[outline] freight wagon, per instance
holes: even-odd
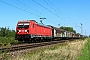
[[[74,32],[70,32],[56,27],[52,26],[53,34],[53,38],[56,39],[76,39],[81,38],[81,35],[79,34],[75,34]]]

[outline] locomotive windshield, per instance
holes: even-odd
[[[29,23],[19,23],[17,27],[20,28],[29,28]]]

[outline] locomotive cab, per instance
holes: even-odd
[[[30,21],[18,21],[16,28],[16,32],[15,39],[17,39],[18,41],[22,40],[21,41],[30,37],[29,32],[30,25]]]
[[[23,23],[18,23],[17,26],[17,31],[16,29],[17,33],[23,32],[24,34],[25,32],[28,33],[29,33],[28,27],[29,29],[29,23],[25,22],[21,22]]]

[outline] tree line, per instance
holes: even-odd
[[[67,31],[76,33],[76,31],[72,28],[74,27],[67,27],[61,26],[60,29],[67,30]]]
[[[10,30],[8,26],[8,28],[4,27],[0,27],[0,37],[14,37],[15,35],[15,30]],[[72,32],[76,33],[76,31],[72,28],[74,27],[65,27],[61,26],[60,29],[62,29]]]
[[[14,37],[15,35],[15,30],[10,30],[8,26],[8,28],[4,27],[0,27],[0,37]]]

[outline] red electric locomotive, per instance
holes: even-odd
[[[24,42],[28,41],[37,40],[40,39],[38,40],[45,39],[51,39],[52,37],[52,27],[48,26],[46,26],[42,24],[37,23],[35,20],[24,20],[22,21],[18,21],[16,28],[16,32],[15,39],[17,39],[19,41],[26,41]]]

